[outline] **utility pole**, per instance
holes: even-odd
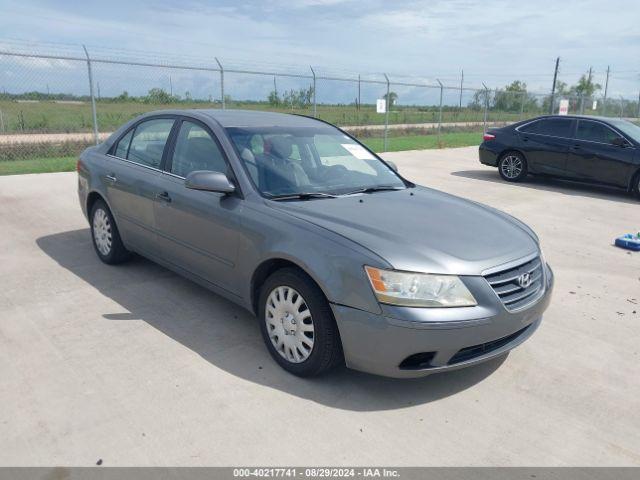
[[[317,113],[316,92],[316,75],[314,70],[311,65],[310,68],[313,78],[313,116],[317,118]]]
[[[588,90],[591,88],[592,76],[592,67],[590,66],[588,74],[587,83],[587,92],[588,94]],[[584,114],[584,100],[585,92],[582,92],[580,96],[580,114]],[[588,99],[591,100],[591,95],[589,95]]]
[[[460,110],[462,107],[463,86],[464,76],[464,72],[465,71],[461,70],[461,79],[460,86],[459,105]]]
[[[385,102],[386,106],[385,111],[385,123],[384,132],[383,149],[386,153],[387,150],[388,138],[388,128],[389,112],[391,104],[390,99],[390,82],[388,77],[385,72],[384,75],[386,82],[386,97]]]
[[[607,100],[608,86],[610,70],[610,66],[607,66],[606,76],[604,93],[603,102],[603,115],[606,115],[606,106]]]
[[[557,57],[555,64],[555,68],[554,73],[552,89],[551,94],[550,109],[549,113],[553,115],[554,107],[554,101],[556,85],[559,66],[560,57]]]

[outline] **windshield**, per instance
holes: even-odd
[[[640,142],[640,127],[635,124],[625,120],[618,120],[608,119],[609,122],[621,131],[626,135],[630,137],[637,142]]]
[[[405,188],[405,184],[396,173],[362,146],[335,128],[323,125],[316,127],[228,127],[226,130],[255,185],[262,194],[269,197],[316,193],[340,195],[370,188]]]

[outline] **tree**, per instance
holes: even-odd
[[[281,100],[277,90],[272,90],[269,94],[267,99],[270,105],[276,107],[274,106],[278,106],[281,104]]]
[[[171,95],[162,88],[152,88],[144,99],[145,103],[151,103],[164,104],[176,102],[180,99],[176,96]]]
[[[313,88],[311,85],[308,89],[303,88],[296,90],[292,89],[284,92],[282,101],[286,106],[290,106],[292,108],[303,108],[307,107],[311,104],[313,97]],[[269,102],[273,105],[272,101],[276,101],[278,92],[272,91],[269,97]]]
[[[388,106],[390,107],[396,104],[398,97],[397,93],[392,91],[388,93],[389,98],[387,102]],[[387,94],[385,94],[384,96],[383,94],[383,99],[387,100]]]
[[[527,83],[517,80],[514,81],[503,89],[497,89],[493,98],[492,107],[500,111],[515,112],[519,112],[521,109],[529,111],[537,106],[537,99],[532,95],[527,93]]]
[[[590,97],[594,95],[594,93],[602,88],[600,84],[594,83],[590,75],[583,74],[578,81],[577,84],[571,87],[570,92],[575,95],[581,97]]]

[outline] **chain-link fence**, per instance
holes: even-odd
[[[556,95],[488,88],[485,84],[479,88],[445,85],[439,81],[424,82],[389,75],[337,75],[312,67],[291,67],[288,72],[256,70],[226,63],[216,58],[208,62],[188,58],[142,61],[126,52],[112,53],[92,52],[82,47],[68,47],[65,52],[46,53],[3,46],[0,41],[0,160],[66,158],[75,156],[85,147],[100,141],[129,119],[148,111],[171,108],[237,108],[294,113],[313,116],[341,126],[378,151],[383,151],[469,144],[471,138],[480,142],[481,135],[488,127],[507,124],[542,114],[558,113],[562,100],[568,101],[568,113],[614,116],[637,120],[640,115],[639,99],[568,96],[559,91]],[[380,99],[385,107],[381,113],[376,104]]]

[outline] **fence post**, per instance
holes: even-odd
[[[521,106],[520,111],[519,120],[522,120],[524,113],[524,108],[527,95],[527,91],[523,91],[521,95]]]
[[[220,75],[221,100],[222,109],[226,109],[225,99],[224,86],[224,69],[221,63],[218,59],[217,57],[214,57],[219,67]]]
[[[97,116],[96,105],[93,86],[93,78],[92,67],[90,57],[87,50],[85,45],[82,45],[86,56],[87,62],[89,84],[92,109],[93,126],[94,134],[94,138],[96,145],[99,143]]]
[[[0,132],[3,133],[5,132],[4,119],[2,110],[0,110]]]
[[[624,99],[621,95],[620,100],[620,118],[623,118],[624,110]]]
[[[391,104],[390,99],[390,82],[388,77],[386,73],[383,74],[386,80],[386,96],[385,121],[384,136],[383,145],[383,149],[386,153],[387,150],[388,136],[388,124],[390,105]]]
[[[312,67],[311,65],[310,67],[313,77],[313,116],[317,118],[317,112],[316,93],[316,76],[315,72]]]
[[[640,118],[640,93],[639,91],[638,100],[638,105],[637,118]]]
[[[488,105],[489,107],[489,90],[487,86],[483,82],[482,84],[485,90],[485,102],[483,120],[483,133],[486,133],[487,127]]]
[[[584,94],[580,94],[580,113],[581,115],[584,114]]]
[[[436,79],[440,87],[439,109],[438,124],[438,143],[440,143],[441,137],[442,116],[443,100],[443,86],[442,82],[438,79]]]

